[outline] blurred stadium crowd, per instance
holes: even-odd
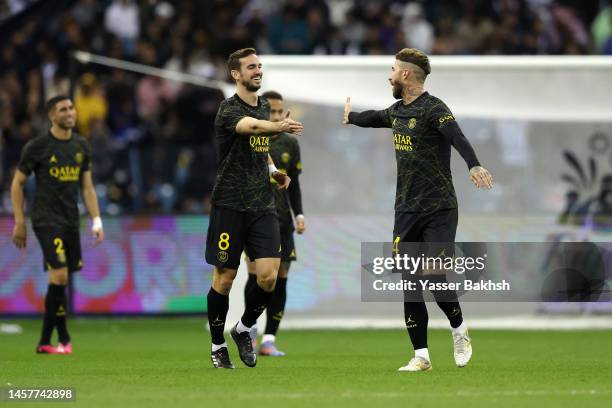
[[[94,0],[0,0],[0,184],[0,214],[10,212],[9,184],[23,145],[31,138],[46,131],[48,126],[42,105],[49,97],[74,90],[79,119],[78,131],[90,139],[94,153],[94,175],[103,211],[112,214],[153,211],[195,213],[208,210],[216,160],[212,143],[214,118],[222,93],[215,89],[194,86],[97,66],[75,64],[70,57],[72,51],[81,50],[166,69],[182,71],[211,79],[228,80],[224,62],[228,53],[244,46],[256,46],[261,54],[392,54],[404,46],[417,47],[431,54],[464,55],[612,54],[612,6],[602,0],[439,0],[435,1],[297,0],[191,0],[187,1],[129,0],[98,1]]]

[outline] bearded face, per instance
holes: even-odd
[[[251,76],[251,78],[247,79],[243,79],[241,80],[241,84],[250,92],[257,92],[261,87],[262,74],[261,73],[256,75]]]
[[[263,76],[262,65],[255,53],[240,60],[240,65],[239,76],[233,78],[239,81],[241,85],[245,87],[250,92],[257,92],[261,88],[262,78]]]
[[[74,128],[76,124],[76,111],[72,102],[69,98],[58,102],[52,111],[50,119],[55,125],[64,130],[68,130]]]
[[[401,81],[402,70],[396,59],[396,62],[392,68],[390,77],[388,79],[392,87],[392,94],[395,99],[402,99],[403,90],[404,86]]]

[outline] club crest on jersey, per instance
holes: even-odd
[[[291,157],[289,153],[287,152],[283,152],[281,156],[281,159],[283,163],[287,163],[289,162]]]
[[[269,136],[259,136],[254,135],[250,136],[249,141],[251,147],[254,152],[259,153],[268,153],[269,151]]]
[[[414,129],[416,126],[416,119],[414,118],[410,118],[408,124],[409,129]]]
[[[83,161],[83,154],[81,152],[77,152],[79,153],[76,153],[75,158],[76,162],[79,164],[81,164]]]

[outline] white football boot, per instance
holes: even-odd
[[[421,357],[416,356],[411,359],[407,365],[399,368],[398,371],[418,372],[419,371],[428,371],[432,370],[431,362]]]
[[[472,351],[471,338],[469,337],[467,329],[462,333],[453,333],[452,335],[453,339],[454,355],[455,362],[458,367],[463,367],[467,365],[470,360],[472,356]]]

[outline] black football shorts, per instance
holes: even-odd
[[[40,245],[43,253],[44,263],[43,261],[44,270],[57,269],[67,267],[69,272],[74,272],[82,270],[82,261],[80,235],[78,230],[73,230],[50,227],[33,228]]]
[[[206,245],[206,252],[205,256],[207,263],[222,268],[238,269],[240,262],[240,258],[244,249],[252,260],[263,258],[281,258],[281,242],[278,219],[275,213],[267,212],[241,212],[225,207],[213,206],[210,216]]]

